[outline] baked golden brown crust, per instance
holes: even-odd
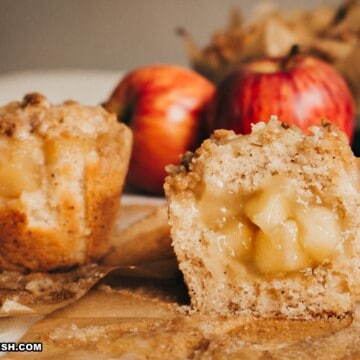
[[[0,108],[0,269],[44,271],[70,267],[92,261],[102,256],[108,248],[110,235],[117,211],[130,156],[132,141],[131,131],[123,124],[118,123],[115,116],[100,107],[82,106],[71,100],[59,105],[53,105],[41,94],[27,94],[21,102],[13,102]]]
[[[169,215],[173,245],[190,292],[192,304],[197,311],[224,315],[251,314],[261,317],[311,318],[318,317],[341,316],[351,311],[354,302],[360,296],[360,243],[359,232],[360,198],[359,187],[360,181],[356,161],[345,136],[329,123],[324,122],[322,126],[312,128],[313,134],[306,135],[295,128],[284,125],[274,118],[267,124],[262,123],[255,125],[251,134],[243,136],[224,130],[217,131],[193,154],[184,155],[182,166],[169,166],[165,189],[169,204]],[[308,235],[314,228],[320,231],[309,240]],[[239,222],[244,232],[250,234],[246,239],[239,230]],[[310,225],[306,227],[303,215],[308,212],[306,219]],[[314,221],[312,214],[319,216]],[[274,214],[280,219],[271,219]]]

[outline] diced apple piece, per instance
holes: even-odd
[[[18,167],[14,167],[10,165],[5,167],[2,163],[0,166],[0,195],[6,197],[12,198],[13,197],[18,197],[27,185],[27,179],[25,179],[22,169]]]
[[[34,191],[40,186],[40,175],[36,163],[33,158],[33,151],[31,143],[21,142],[20,141],[12,143],[10,150],[1,149],[0,162],[0,196],[11,198],[20,196],[23,191]]]
[[[60,141],[49,140],[45,140],[44,143],[43,148],[47,166],[48,165],[52,165],[56,163],[60,157],[61,155],[61,149],[59,145],[58,145]]]
[[[258,270],[264,273],[273,273],[294,271],[306,268],[311,265],[310,260],[299,245],[298,240],[298,227],[294,220],[288,220],[281,223],[274,228],[269,235],[260,230],[259,231],[256,236],[254,260]]]
[[[237,258],[241,258],[249,252],[251,247],[253,232],[248,226],[241,222],[235,219],[231,220],[232,221],[227,221],[221,232],[224,236],[223,247],[223,251],[229,256]]]
[[[240,196],[229,192],[215,184],[211,185],[202,190],[202,191],[199,203],[199,208],[202,220],[208,228],[214,231],[217,231],[222,229],[227,221],[237,215],[241,210],[241,205]]]
[[[304,207],[297,210],[297,219],[300,230],[300,240],[302,243],[304,249],[315,261],[320,262],[324,261],[326,259],[330,259],[334,254],[341,238],[341,230],[338,217],[332,210],[322,206],[313,206],[311,207]]]
[[[262,230],[266,233],[271,232],[273,228],[279,224],[287,219],[289,215],[289,205],[287,200],[283,193],[279,192],[263,190],[258,194],[249,200],[245,207],[245,213],[251,220],[255,224]]]

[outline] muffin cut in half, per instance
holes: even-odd
[[[319,317],[342,316],[351,311],[354,301],[360,296],[360,181],[356,160],[349,146],[347,137],[328,122],[323,122],[322,126],[311,128],[311,134],[305,134],[295,127],[290,127],[273,116],[269,122],[255,124],[250,135],[237,135],[232,131],[218,130],[194,153],[184,154],[181,166],[168,166],[168,175],[164,186],[169,205],[169,220],[174,249],[186,282],[194,309],[204,314],[211,313],[222,315],[252,315],[260,317],[280,317],[309,319]]]
[[[92,261],[102,256],[108,249],[112,227],[115,221],[121,193],[129,161],[132,143],[132,135],[130,129],[123,124],[118,123],[115,114],[111,114],[99,106],[82,106],[70,100],[60,105],[53,105],[42,95],[35,93],[24,96],[23,102],[13,102],[0,108],[0,270],[18,270],[45,271],[71,267]]]

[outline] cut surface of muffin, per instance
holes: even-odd
[[[131,131],[124,125],[117,122],[116,117],[99,106],[83,106],[71,100],[59,105],[53,105],[41,94],[34,93],[25,96],[22,102],[13,102],[0,108],[0,269],[8,269],[43,271],[65,268],[89,262],[103,255],[108,248],[109,237],[116,215],[129,160],[132,141]]]
[[[261,123],[254,126],[251,134],[243,136],[227,130],[219,130],[194,153],[185,154],[181,166],[169,166],[165,189],[169,205],[169,219],[173,244],[182,271],[188,286],[193,307],[202,313],[235,314],[250,314],[262,317],[313,318],[319,316],[341,316],[351,310],[353,303],[360,295],[360,236],[359,232],[360,212],[359,177],[356,160],[349,146],[346,136],[326,121],[321,127],[313,127],[311,135],[306,135],[296,128],[287,126],[273,117],[267,124]]]

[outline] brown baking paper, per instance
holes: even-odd
[[[0,274],[0,317],[33,314],[47,314],[66,306],[76,301],[83,296],[98,282],[108,274],[115,278],[119,277],[130,278],[150,278],[167,279],[178,275],[177,264],[175,260],[168,260],[139,266],[121,266],[117,267],[101,266],[94,264],[83,266],[67,272],[51,273],[36,273],[24,274],[16,272],[9,272],[5,271]]]
[[[45,314],[67,305],[75,301],[87,293],[91,287],[114,268],[108,267],[100,267],[95,264],[83,266],[67,272],[51,273],[37,273],[23,274],[19,272],[3,271],[0,275],[0,316],[9,316],[31,314]]]
[[[43,346],[43,353],[8,353],[5,359],[118,359],[225,359],[330,359],[356,358],[360,353],[360,308],[355,311],[354,316],[341,319],[322,319],[310,321],[271,319],[266,320],[245,318],[227,319],[204,317],[189,313],[181,293],[186,291],[179,278],[155,284],[148,282],[138,285],[133,283],[126,286],[120,284],[111,286],[104,281],[77,302],[49,315],[31,327],[20,342],[41,342]]]

